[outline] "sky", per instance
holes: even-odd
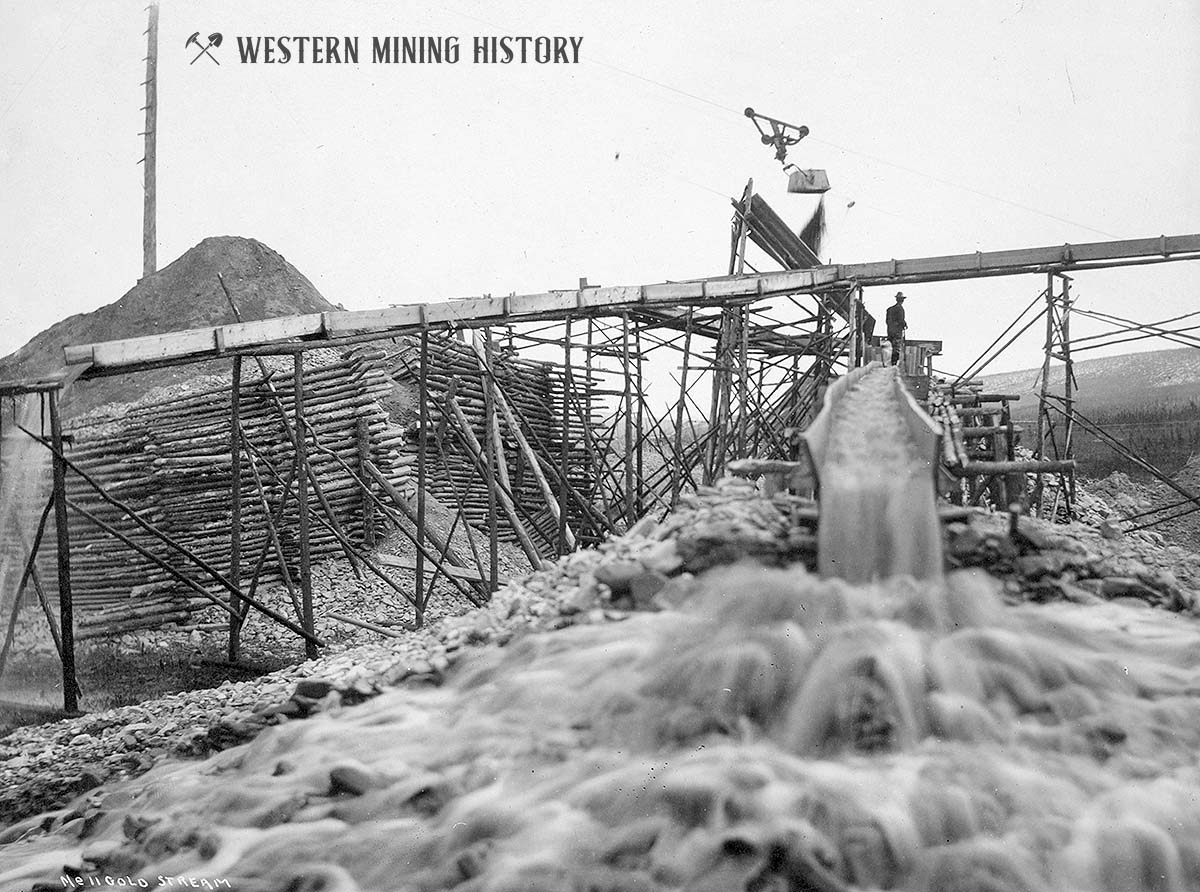
[[[209,235],[256,237],[292,261],[327,298],[350,309],[575,286],[581,276],[596,284],[637,284],[726,273],[731,203],[748,180],[797,229],[813,209],[812,197],[786,194],[786,177],[741,110],[747,107],[811,129],[788,161],[829,171],[827,261],[849,262],[1200,232],[1200,3],[1097,4],[1088,0],[1003,0],[869,4],[839,0],[723,3],[531,0],[420,2],[162,2],[160,24],[158,160],[158,259],[162,267]],[[59,319],[116,301],[141,275],[142,156],[145,2],[0,0],[0,227],[0,356]],[[906,287],[910,337],[944,339],[943,369],[962,370],[1045,285],[1037,275]],[[1081,307],[1152,321],[1200,309],[1200,262],[1078,274],[1073,285]],[[358,35],[359,65],[239,65],[235,36]],[[582,36],[578,64],[481,65],[470,61],[472,39],[484,35]],[[372,36],[457,36],[464,55],[457,64],[370,65]],[[1034,329],[991,368],[996,371],[1040,365],[1041,335]],[[225,36],[213,63],[185,44],[190,34]],[[895,289],[872,288],[866,306],[880,318]],[[1076,335],[1102,330],[1079,319]]]

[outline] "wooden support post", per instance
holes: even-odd
[[[31,579],[37,598],[47,621],[49,631],[61,662],[64,653],[60,636],[52,609],[41,581],[40,574],[35,564],[32,569]]]
[[[156,272],[156,141],[157,117],[157,67],[159,6],[157,0],[150,0],[148,21],[145,93],[144,148],[143,278]]]
[[[715,401],[712,423],[721,426],[714,441],[714,450],[708,482],[712,482],[722,474],[731,439],[739,458],[745,456],[745,416],[747,405],[747,369],[746,364],[748,307],[723,310],[722,317],[722,334],[718,341],[718,373],[723,378],[719,401]],[[753,179],[748,179],[736,219],[734,250],[730,259],[729,270],[730,275],[742,275],[745,270],[745,255],[749,226],[748,218],[753,194]],[[739,358],[738,396],[739,400],[737,432],[727,430],[733,419],[732,405],[733,391],[733,359],[735,349]],[[723,363],[721,350],[724,346]]]
[[[634,472],[633,455],[634,439],[633,382],[630,368],[631,362],[630,344],[629,313],[622,313],[622,361],[625,384],[624,393],[624,490],[626,519],[628,527],[632,527],[638,520],[634,498]]]
[[[1051,358],[1053,350],[1054,302],[1054,273],[1048,273],[1045,293],[1046,309],[1046,331],[1038,407],[1036,441],[1034,453],[1035,459],[1040,460],[1045,459],[1046,422],[1049,410],[1047,400]],[[1033,499],[1035,516],[1041,516],[1043,504],[1043,481],[1039,475],[1036,483]]]
[[[479,363],[479,368],[481,392],[491,395],[491,412],[485,412],[484,423],[484,435],[487,446],[491,451],[491,458],[500,487],[516,493],[510,474],[499,421],[498,404],[502,398],[496,388],[493,373],[493,343],[489,327],[483,345],[483,355]]]
[[[562,515],[560,507],[560,495],[555,494],[540,466],[539,458],[522,429],[520,421],[496,379],[489,351],[486,346],[487,340],[476,333],[471,343],[481,368],[488,370],[484,386],[490,388],[491,399],[517,442],[526,463],[527,469],[533,476],[549,509],[557,522]],[[565,529],[567,549],[574,550],[578,541],[568,525]],[[562,486],[561,491],[566,492],[567,488]]]
[[[753,178],[747,182],[734,224],[734,230],[729,268],[729,275],[740,274],[744,271],[746,242],[749,228],[747,218],[749,214],[753,192]]]
[[[738,410],[737,450],[736,458],[747,458],[747,430],[749,406],[749,375],[748,358],[749,336],[749,306],[743,306],[738,314],[739,340],[739,353],[738,357],[739,367],[738,394],[739,403]]]
[[[646,433],[645,419],[646,397],[644,382],[644,364],[641,326],[637,326],[634,333],[634,343],[637,401],[635,423],[637,449],[635,455],[636,468],[635,511],[638,518],[642,517],[645,511],[645,506],[643,497],[645,478],[645,468],[644,461]]]
[[[78,712],[77,683],[75,665],[74,628],[70,562],[70,545],[66,498],[66,467],[63,457],[63,439],[57,391],[50,391],[48,395],[52,442],[54,450],[53,467],[54,508],[57,552],[60,630],[62,642],[62,667],[64,710],[69,713]]]
[[[279,503],[273,515],[270,508],[265,487],[256,462],[257,451],[252,448],[250,443],[243,435],[243,445],[250,447],[248,464],[255,484],[264,520],[267,537],[255,567],[250,588],[250,595],[255,591],[269,550],[274,549],[281,578],[288,592],[290,600],[299,620],[303,623],[303,610],[291,574],[279,534],[278,528],[283,519],[297,469],[295,461],[282,485]],[[278,474],[264,459],[264,463],[278,478]]]
[[[490,489],[495,495],[528,558],[533,569],[541,569],[542,563],[541,557],[527,530],[521,521],[511,494],[505,487],[492,484]],[[453,414],[462,433],[464,442],[475,459],[480,465],[486,467],[488,460],[488,451],[483,448],[471,427],[470,423],[454,396],[448,396],[447,405]],[[493,565],[498,578],[498,555],[493,554]]]
[[[683,363],[680,375],[680,389],[679,400],[676,410],[674,438],[674,451],[677,461],[672,470],[672,483],[670,505],[672,511],[677,507],[682,487],[682,480],[685,470],[682,461],[682,443],[684,416],[688,394],[688,375],[691,362],[691,346],[693,329],[694,309],[689,307],[686,312],[685,321],[685,333],[683,349]],[[693,428],[692,433],[694,437],[696,432]]]
[[[437,437],[439,467],[444,481],[455,499],[456,513],[456,522],[462,522],[477,573],[476,580],[484,586],[484,593],[488,593],[487,585],[489,581],[475,538],[474,531],[470,528],[465,515],[465,503],[458,486],[450,472],[442,439],[439,433]],[[480,471],[476,467],[468,482],[468,488],[473,485]],[[452,568],[455,558],[450,557],[449,541],[447,541],[448,562]],[[448,569],[446,574],[454,578],[456,574]]]
[[[241,583],[242,497],[241,477],[242,455],[240,413],[242,357],[234,356],[231,389],[231,419],[230,442],[231,464],[231,527],[229,580],[233,587],[240,589]],[[240,656],[240,618],[241,612],[240,597],[231,593],[229,599],[232,610],[228,625],[228,661],[235,664]]]
[[[296,438],[305,436],[305,427],[293,427],[272,380],[272,376],[261,357],[255,356],[262,378],[261,385],[265,388],[270,402],[276,409],[289,444],[296,450]],[[347,539],[341,532],[341,525],[324,496],[320,478],[310,466],[307,470],[308,482],[312,487],[315,494],[330,523],[337,529],[344,553],[356,577],[361,577],[356,553],[346,543]],[[240,311],[222,275],[218,272],[217,277],[235,318],[239,323],[243,322]],[[302,357],[304,350],[298,350],[293,356]],[[314,443],[318,442],[314,432]]]
[[[499,539],[495,469],[488,452],[481,456],[483,462],[482,469],[487,496],[489,548],[489,590],[495,592],[499,585]],[[484,412],[485,418],[491,418],[494,412],[492,388],[485,386],[483,390]],[[491,342],[491,327],[485,327],[483,333],[485,340]],[[447,402],[448,407],[456,406],[452,390],[448,395]],[[462,420],[459,425],[465,425],[464,438],[471,434],[468,422]]]
[[[304,411],[303,376],[303,353],[299,352],[294,355],[293,377],[295,422],[294,427],[295,435],[294,439],[297,468],[298,536],[300,571],[300,580],[303,614],[303,627],[310,636],[314,635],[314,626],[309,523],[307,441]],[[313,660],[318,656],[317,646],[311,637],[305,640],[306,657]]]
[[[428,413],[429,333],[428,328],[423,328],[420,337],[419,378],[419,420],[417,474],[417,518],[416,523],[419,536],[427,527],[426,509],[426,493],[427,481],[426,454],[428,442],[429,411]],[[418,628],[423,625],[425,608],[428,596],[425,589],[425,568],[423,551],[418,549],[416,556],[415,569],[416,596],[415,619]]]
[[[364,482],[362,497],[362,507],[363,541],[366,547],[373,548],[376,544],[375,517],[375,504],[367,487]],[[369,426],[366,418],[360,415],[356,422],[357,453],[360,475],[365,481],[365,467],[370,458],[370,439]]]
[[[586,328],[585,372],[586,380],[581,411],[583,446],[590,468],[597,468],[598,459],[591,428],[593,417],[593,389],[595,384],[594,365],[595,323],[591,316],[587,316]],[[593,542],[601,537],[600,527],[593,522],[586,512],[580,514],[580,534],[593,536]],[[602,503],[606,502],[602,482],[597,481],[593,490],[599,497]]]
[[[572,382],[571,367],[571,349],[572,321],[569,315],[564,322],[564,351],[563,392],[561,406],[561,430],[560,459],[561,475],[564,482],[570,478],[568,474],[570,426],[569,422],[570,402],[570,394]],[[558,506],[557,551],[560,555],[567,552],[567,492],[565,487],[560,487]]]
[[[1073,406],[1075,401],[1074,388],[1073,362],[1071,353],[1070,324],[1071,303],[1070,294],[1070,278],[1062,275],[1062,315],[1060,329],[1060,353],[1064,362],[1064,407],[1066,415],[1065,424],[1063,459],[1072,460],[1074,456],[1073,444],[1074,418]],[[1072,471],[1067,481],[1069,500],[1068,510],[1073,510],[1076,500],[1076,491],[1075,476]]]
[[[848,368],[857,368],[863,364],[865,345],[862,335],[863,314],[866,312],[862,302],[862,286],[856,286],[851,290],[850,335],[848,342]]]

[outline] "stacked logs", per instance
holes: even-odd
[[[230,570],[232,512],[231,389],[229,382],[204,390],[126,406],[120,418],[89,417],[75,424],[69,459],[110,494],[137,512],[141,518],[223,573]],[[311,554],[314,559],[343,551],[335,529],[359,542],[363,539],[366,498],[355,476],[367,458],[399,489],[411,489],[416,456],[405,453],[404,433],[391,425],[381,403],[393,390],[379,350],[313,351],[304,356],[304,413],[309,430],[307,457],[316,485],[309,488]],[[224,600],[228,595],[190,559],[163,544],[76,473],[68,475],[73,588],[80,639],[187,621],[193,612],[213,603],[181,583],[160,561]],[[240,465],[242,577],[247,581],[261,562],[261,580],[277,579],[284,575],[277,554],[294,577],[299,559],[291,431],[295,419],[290,357],[268,360],[265,377],[255,365],[244,366],[240,390],[240,420],[245,442]],[[54,554],[52,541],[41,549],[44,562]],[[126,541],[99,527],[97,520],[117,531]],[[265,512],[272,512],[275,543]]]
[[[482,371],[488,358],[479,356],[474,346],[448,335],[432,334],[426,379],[431,429],[426,452],[427,489],[446,504],[460,507],[467,522],[480,529],[488,529],[490,515],[488,491],[480,465],[485,458],[504,468],[497,476],[509,478],[511,500],[516,509],[516,524],[499,509],[497,523],[500,539],[512,542],[527,538],[544,557],[558,552],[557,505],[550,506],[524,449],[502,413],[496,410],[501,463],[495,457],[497,438],[487,422],[489,405],[503,398],[537,460],[538,468],[558,502],[565,504],[568,527],[590,538],[602,538],[603,519],[591,509],[599,483],[595,470],[597,452],[608,445],[595,443],[600,435],[591,416],[589,390],[597,384],[584,370],[520,358],[509,350],[491,349],[491,376]],[[393,379],[416,407],[421,371],[419,338],[400,338],[385,361]],[[399,419],[415,429],[415,412]],[[565,388],[569,413],[562,412]],[[568,445],[564,464],[563,437]]]
[[[948,393],[935,388],[929,395],[927,402],[927,410],[931,417],[941,424],[943,431],[942,446],[944,463],[948,466],[956,466],[965,467],[969,460],[963,437],[963,428],[960,416]]]

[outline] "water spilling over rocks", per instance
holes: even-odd
[[[821,522],[819,532],[819,558],[822,575],[863,583],[877,576],[904,574],[923,579],[940,577],[942,566],[941,531],[937,521],[932,474],[936,452],[931,442],[925,455],[909,424],[920,410],[905,411],[906,396],[897,376],[897,368],[874,365],[852,373],[831,386],[828,409],[815,421],[806,437],[818,468],[821,494]]]
[[[1004,605],[996,582],[979,570],[956,571],[935,584],[902,577],[860,586],[745,562],[702,574],[674,607],[517,638],[457,660],[438,687],[423,678],[350,709],[285,724],[201,763],[165,763],[139,780],[97,791],[90,819],[45,835],[28,826],[24,843],[7,836],[0,889],[59,882],[65,864],[83,876],[225,881],[234,889],[687,890],[1186,890],[1200,888],[1200,670],[1194,663],[1200,627],[1192,618],[1123,604]]]

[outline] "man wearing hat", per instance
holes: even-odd
[[[894,304],[887,309],[885,318],[886,324],[887,338],[892,344],[891,361],[892,366],[898,364],[903,353],[905,334],[907,327],[903,304],[905,297],[904,292],[897,292]]]

